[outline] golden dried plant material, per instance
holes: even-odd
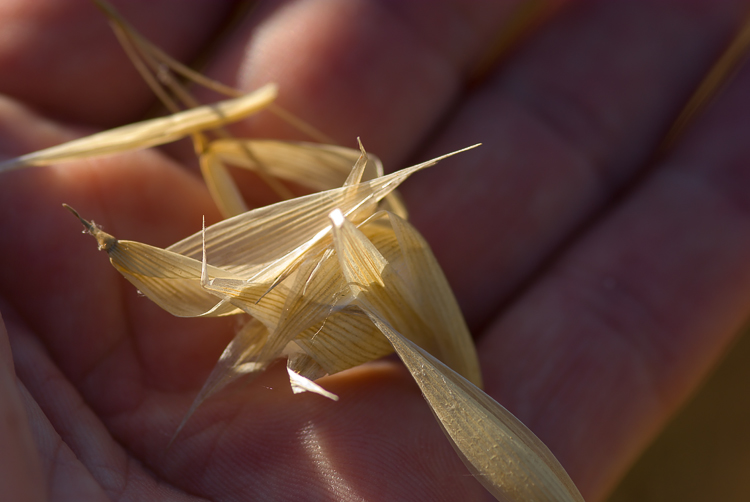
[[[157,146],[191,136],[208,190],[223,217],[228,218],[245,212],[249,209],[228,170],[229,165],[252,170],[282,199],[290,199],[294,195],[280,180],[294,181],[304,177],[307,186],[317,191],[340,185],[339,176],[349,176],[351,164],[360,154],[350,149],[328,145],[234,138],[222,127],[265,109],[315,139],[330,140],[323,133],[273,103],[278,94],[277,85],[270,83],[247,94],[207,78],[172,58],[144,38],[119,15],[114,8],[102,0],[93,1],[105,13],[127,54],[146,82],[172,115],[127,125],[62,144],[0,163],[0,172],[31,166],[39,166]],[[187,87],[171,73],[233,98],[209,105],[200,106]],[[358,179],[372,179],[382,174],[382,165],[377,158],[370,156]],[[405,217],[406,210],[396,194],[388,196],[388,208]],[[220,139],[211,139],[207,133],[212,133]]]
[[[172,58],[144,38],[121,17],[112,6],[101,0],[93,1],[104,12],[125,51],[148,85],[172,115],[123,126],[0,163],[0,172],[24,167],[44,165],[157,146],[191,135],[200,163],[201,171],[210,193],[224,218],[244,213],[248,209],[228,170],[229,164],[253,169],[281,199],[290,199],[294,195],[276,176],[270,173],[262,152],[256,155],[245,140],[232,137],[223,127],[265,109],[315,139],[330,139],[310,125],[273,103],[278,93],[276,84],[270,83],[247,94],[209,79]],[[186,79],[232,98],[208,105],[201,106],[180,78]],[[207,133],[223,139],[218,145]]]
[[[234,138],[218,129],[218,139],[205,132],[271,106],[277,91],[272,83],[248,95],[213,105],[196,107],[191,95],[176,78],[156,76],[159,64],[206,86],[234,96],[237,92],[213,82],[181,65],[143,39],[103,2],[96,1],[107,13],[131,58],[173,115],[114,129],[0,164],[0,170],[58,162],[152,146],[191,135],[208,189],[226,219],[163,249],[135,241],[119,240],[72,211],[109,257],[113,266],[141,292],[171,314],[182,317],[241,316],[245,321],[225,350],[178,427],[172,442],[202,402],[235,380],[257,376],[278,358],[286,358],[290,385],[294,393],[311,392],[336,401],[339,397],[320,386],[316,380],[396,352],[409,370],[453,447],[479,481],[499,500],[583,500],[574,485],[550,451],[523,424],[481,390],[481,374],[473,341],[450,287],[425,239],[407,221],[407,213],[395,190],[411,175],[471,147],[386,175],[379,159],[366,153],[360,142],[358,150],[323,144]],[[256,171],[273,187],[283,186],[279,179],[310,188],[311,194],[248,211],[237,186],[227,170],[228,165]]]
[[[269,84],[247,95],[214,104],[202,106],[164,117],[149,120],[128,125],[109,130],[0,163],[0,172],[30,166],[40,166],[156,146],[175,141],[193,133],[212,129],[241,119],[264,108],[277,97],[277,88],[276,84]]]
[[[438,360],[393,327],[403,322],[403,313],[394,310],[389,300],[399,296],[399,281],[387,280],[390,264],[369,239],[337,210],[329,215],[333,223],[333,239],[343,274],[354,298],[353,302],[362,310],[386,337],[409,370],[453,446],[476,477],[492,494],[502,500],[583,500],[577,489],[555,457],[533,433],[511,414],[471,382]]]
[[[161,306],[178,315],[224,315],[244,312],[252,316],[224,352],[177,432],[204,400],[238,377],[257,375],[278,357],[287,357],[290,383],[294,392],[313,392],[334,400],[338,397],[319,386],[314,380],[386,355],[395,349],[415,378],[440,424],[466,465],[495,496],[503,500],[582,500],[570,479],[546,447],[512,415],[479,389],[481,378],[474,345],[453,296],[427,243],[404,219],[379,207],[386,196],[411,174],[432,165],[443,157],[368,181],[357,182],[369,160],[364,152],[341,187],[257,209],[218,223],[165,250],[130,241],[120,241],[82,220],[120,273]]]

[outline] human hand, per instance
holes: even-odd
[[[748,236],[742,184],[750,151],[741,133],[748,129],[748,98],[740,91],[750,75],[744,72],[665,157],[653,156],[677,112],[733,32],[742,10],[741,2],[701,5],[644,2],[596,3],[568,6],[469,92],[465,82],[510,10],[494,2],[451,8],[448,3],[381,4],[334,1],[268,5],[217,53],[208,74],[249,91],[270,80],[280,83],[281,104],[347,145],[357,136],[392,169],[482,140],[485,146],[418,175],[403,187],[413,221],[432,245],[451,282],[477,340],[487,392],[523,420],[557,455],[588,501],[600,499],[709,369],[747,317]],[[349,500],[465,500],[486,496],[451,450],[405,369],[390,359],[327,378],[321,383],[342,398],[337,404],[313,395],[292,396],[282,366],[275,366],[250,385],[223,392],[205,403],[170,449],[165,446],[234,329],[232,320],[173,319],[123,281],[59,204],[69,202],[116,236],[164,246],[198,230],[202,214],[218,217],[200,181],[167,156],[151,151],[1,175],[1,305],[20,386],[12,386],[9,348],[0,341],[7,410],[26,410],[26,423],[6,423],[0,437],[21,438],[0,453],[0,480],[50,500],[111,498]],[[60,142],[88,127],[106,127],[139,118],[151,100],[95,9],[87,4],[61,1],[4,13],[3,26],[20,27],[0,43],[3,148],[8,157]],[[167,52],[189,59],[212,34],[227,9],[212,1],[123,7],[123,15]],[[248,134],[282,138],[292,133],[272,119],[259,118],[244,126]],[[46,29],[26,33],[21,16]],[[19,106],[19,102],[38,107],[41,117]],[[29,468],[12,471],[25,458]]]

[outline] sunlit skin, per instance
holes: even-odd
[[[729,346],[750,312],[750,71],[744,69],[668,153],[656,154],[661,140],[678,112],[741,21],[745,2],[657,1],[587,2],[567,5],[479,81],[468,82],[479,59],[506,20],[512,2],[310,0],[267,3],[212,53],[207,74],[246,91],[273,80],[281,87],[279,103],[348,147],[359,137],[391,170],[481,141],[483,146],[414,176],[402,188],[413,222],[430,242],[449,279],[477,341],[487,392],[523,420],[555,453],[589,502],[602,499]],[[143,152],[0,175],[0,310],[6,328],[0,331],[0,488],[6,500],[483,500],[490,497],[462,464],[440,430],[410,375],[394,357],[319,381],[341,401],[291,393],[282,363],[249,384],[230,389],[207,401],[168,450],[169,439],[237,325],[234,320],[178,319],[167,315],[123,280],[61,204],[66,202],[116,236],[165,247],[219,217],[198,175],[176,161],[182,150]],[[145,116],[154,100],[121,51],[100,13],[85,0],[0,2],[0,152],[8,158]],[[231,6],[227,2],[170,0],[121,4],[121,13],[150,39],[181,60],[190,60],[211,40]],[[240,128],[244,133],[275,138],[303,138],[272,117],[260,116]],[[259,188],[248,190],[254,202],[269,202],[273,197]]]

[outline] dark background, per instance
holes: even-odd
[[[719,501],[728,502],[750,502],[750,330],[747,329],[706,383],[639,460],[609,499],[609,502],[639,501],[646,502],[658,501],[705,502]]]

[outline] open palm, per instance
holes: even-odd
[[[588,500],[600,500],[717,359],[750,313],[750,193],[743,184],[750,182],[750,72],[742,71],[709,110],[664,154],[661,140],[689,95],[736,29],[744,2],[592,2],[567,4],[498,66],[475,72],[512,12],[512,2],[400,2],[300,1],[266,2],[214,51],[207,73],[247,91],[271,80],[280,84],[282,105],[350,147],[357,136],[392,169],[480,141],[484,146],[415,176],[403,188],[413,221],[429,241],[448,276],[478,343],[487,392],[523,420],[556,454]],[[0,307],[7,332],[0,335],[0,484],[13,500],[475,500],[488,496],[455,455],[406,371],[391,358],[321,380],[342,399],[336,404],[315,395],[291,395],[283,365],[275,365],[253,383],[228,389],[205,403],[169,449],[170,437],[236,327],[232,319],[178,319],[167,315],[123,280],[60,204],[66,201],[115,236],[165,246],[199,229],[203,214],[212,223],[219,217],[199,177],[171,157],[156,150],[3,174],[0,178]],[[53,0],[26,3],[0,2],[0,150],[7,158],[141,117],[153,102],[94,7],[83,1]],[[175,56],[190,60],[208,43],[231,8],[231,2],[168,0],[120,6],[123,14],[150,39]],[[251,135],[289,139],[294,133],[275,119],[262,116],[240,126]]]

